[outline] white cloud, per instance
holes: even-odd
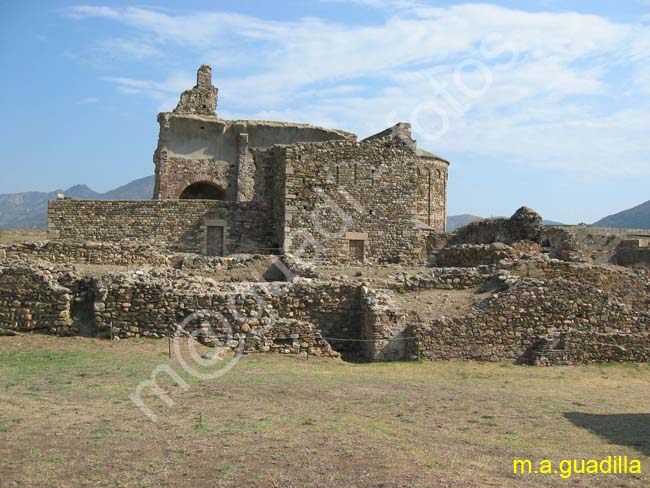
[[[85,105],[94,104],[98,102],[99,101],[98,98],[92,97],[87,97],[85,98],[79,99],[76,103],[76,104],[81,105]]]
[[[650,65],[643,65],[638,67],[636,74],[635,82],[639,90],[644,93],[650,95]]]
[[[115,38],[100,41],[97,45],[97,49],[112,58],[116,58],[127,57],[139,61],[161,56],[162,54],[161,50],[143,39],[129,39]]]
[[[647,109],[650,75],[647,65],[650,48],[650,28],[644,25],[616,23],[600,16],[572,13],[534,13],[484,4],[468,4],[436,9],[416,3],[386,0],[355,0],[375,8],[400,4],[382,24],[352,26],[311,18],[289,22],[269,21],[249,16],[214,11],[178,15],[141,8],[73,7],[65,12],[76,20],[99,18],[130,27],[133,37],[99,40],[99,46],[112,46],[123,55],[142,60],[178,49],[186,57],[213,64],[222,107],[240,117],[274,118],[320,123],[370,135],[398,120],[413,121],[420,142],[435,152],[468,152],[502,157],[515,163],[605,174],[611,171],[648,171],[646,155],[650,153],[644,132],[650,122]],[[193,73],[174,72],[162,81],[141,80],[130,77],[105,77],[123,93],[144,94],[156,100],[162,109],[171,110],[181,91],[194,85]],[[627,70],[637,74],[632,84],[637,96],[632,109],[617,95],[622,88],[612,75]],[[443,137],[436,137],[444,117],[449,126]]]

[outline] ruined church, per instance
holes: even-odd
[[[176,251],[222,256],[240,253],[274,254],[293,253],[317,260],[383,262],[421,262],[427,259],[427,244],[432,234],[444,232],[446,224],[446,193],[449,162],[416,146],[409,124],[401,123],[362,140],[345,131],[295,123],[248,120],[223,120],[216,115],[218,90],[212,83],[212,67],[204,65],[198,69],[196,86],[182,93],[174,112],[159,113],[160,133],[154,156],[155,184],[153,199],[148,201],[107,201],[62,199],[50,202],[48,217],[49,237],[53,239],[78,239],[113,242],[126,239],[152,242]]]

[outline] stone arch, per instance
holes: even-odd
[[[202,180],[185,185],[179,196],[179,199],[195,199],[218,200],[226,200],[226,190],[221,187],[221,186],[210,181]]]

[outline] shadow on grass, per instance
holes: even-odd
[[[575,425],[589,430],[595,434],[601,436],[611,443],[632,447],[639,451],[646,456],[650,456],[650,413],[646,414],[595,414],[576,412],[566,412],[563,416]]]

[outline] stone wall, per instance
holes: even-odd
[[[254,154],[256,150],[269,148],[277,144],[291,144],[301,142],[314,142],[345,139],[353,140],[357,137],[347,132],[308,125],[278,122],[238,120],[232,121],[219,119],[215,117],[190,114],[162,113],[157,116],[160,127],[157,149],[154,154],[154,161],[156,165],[154,199],[177,199],[188,185],[198,182],[206,182],[216,185],[226,193],[225,200],[247,202],[253,199],[261,200],[271,196],[254,192],[264,187],[254,162]]]
[[[621,303],[625,303],[639,311],[650,310],[650,276],[648,272],[584,263],[574,263],[552,260],[539,259],[535,260],[519,261],[504,268],[516,276],[540,279],[554,279],[559,278],[591,286],[604,291]]]
[[[509,219],[504,218],[486,219],[469,223],[451,234],[448,245],[471,244],[489,244],[497,242],[509,244],[524,240],[535,242],[541,242],[544,234],[544,228],[541,216],[530,209],[521,206]]]
[[[481,265],[493,265],[504,259],[514,259],[516,256],[514,249],[507,245],[500,243],[495,243],[491,244],[481,244],[475,245],[467,244],[445,247],[436,254],[435,264],[438,266],[449,267],[473,267]]]
[[[286,272],[283,264],[277,265],[279,258],[273,255],[242,254],[225,257],[200,255],[192,253],[169,252],[158,246],[129,241],[110,243],[90,241],[80,242],[65,240],[40,242],[27,242],[8,245],[0,245],[0,263],[11,264],[16,262],[39,261],[55,264],[70,264],[97,265],[100,270],[106,271],[121,267],[167,267],[205,275],[218,281],[231,282],[254,281],[286,281],[291,278],[291,273]]]
[[[364,336],[381,340],[368,345],[368,358],[385,360],[422,358],[436,359],[512,360],[542,364],[559,364],[610,360],[647,361],[650,345],[650,273],[589,264],[563,262],[543,257],[496,266],[481,266],[474,268],[436,268],[424,273],[395,275],[373,283],[387,290],[369,291],[364,316]],[[417,308],[406,310],[397,305],[397,297],[415,294],[412,299],[400,299],[399,303],[418,303],[417,293],[432,289],[452,290],[473,289],[494,292],[486,299],[475,303],[470,312],[455,317],[433,318],[420,314]],[[546,347],[547,337],[563,337],[552,347]]]
[[[105,243],[89,241],[85,242],[55,240],[57,241],[33,242],[18,243],[6,246],[0,246],[4,259],[17,260],[31,260],[38,259],[56,263],[96,264],[100,265],[145,266],[170,266],[170,256],[164,252],[158,247],[142,243],[132,242]]]
[[[615,255],[611,258],[611,262],[623,266],[635,268],[641,268],[650,269],[650,248],[629,248],[619,249]]]
[[[24,264],[13,262],[8,265],[0,265],[0,327],[22,331],[40,331],[62,335],[80,334],[95,337],[165,337],[192,314],[199,313],[198,318],[187,323],[186,332],[210,326],[215,335],[231,334],[230,340],[246,339],[247,350],[263,352],[274,351],[356,357],[360,346],[359,342],[330,339],[359,339],[361,331],[359,286],[353,283],[333,283],[298,281],[294,283],[219,283],[212,279],[170,269],[116,273],[104,273],[100,276],[83,276],[70,267],[40,263]],[[204,318],[201,312],[210,311]]]
[[[0,328],[15,329],[29,331],[39,331],[62,335],[76,333],[79,331],[74,329],[70,313],[72,298],[68,289],[61,286],[47,270],[35,268],[26,264],[15,264],[9,267],[0,266]]]
[[[217,103],[218,90],[212,84],[212,68],[208,65],[203,65],[198,69],[197,76],[197,82],[193,89],[184,91],[181,95],[179,102],[174,110],[175,113],[191,114],[215,116],[215,112]]]
[[[367,342],[363,342],[363,358],[369,361],[390,361],[407,359],[408,352],[416,345],[408,343],[416,339],[406,329],[405,323],[406,317],[403,311],[399,310],[392,302],[390,292],[386,290],[370,290],[365,286],[361,288],[363,296],[362,305],[362,333],[361,338]]]
[[[203,200],[184,200],[164,201],[160,200],[120,201],[80,200],[67,199],[50,201],[48,205],[48,235],[50,239],[109,242],[115,243],[130,240],[185,252],[203,253],[205,240],[204,220],[223,220],[226,224],[225,254],[242,253],[268,253],[277,248],[272,239],[272,219],[270,209],[265,205]]]
[[[647,360],[647,339],[650,328],[650,315],[647,311],[636,311],[611,298],[607,293],[592,286],[569,281],[560,278],[542,281],[523,277],[505,291],[494,295],[475,307],[473,312],[462,317],[440,319],[411,325],[409,332],[417,336],[420,356],[427,359],[450,359],[507,360],[530,361],[534,346],[544,337],[559,333],[569,337],[579,333],[632,335],[632,342],[636,340],[645,345],[636,349],[639,355],[631,354],[627,359],[640,361]],[[587,342],[584,337],[573,341],[582,343],[582,348],[567,349],[567,360],[572,362],[617,359],[620,355],[611,356],[606,353],[613,348],[602,348],[599,341]]]
[[[222,200],[237,201],[237,170],[226,161],[216,161],[211,158],[197,158],[193,159],[169,156],[166,150],[160,150],[156,155],[157,162],[156,169],[156,177],[158,181],[157,194],[159,198],[172,199],[179,199],[187,188],[196,183],[208,183],[214,186],[218,191],[223,192]]]
[[[606,360],[617,361],[650,362],[650,334],[646,333],[637,334],[615,333],[606,333],[587,331],[572,331],[568,333],[554,333],[549,336],[540,338],[535,342],[530,358],[530,363],[539,366],[562,365],[592,362],[598,362]]]
[[[279,148],[275,156],[279,174],[284,166],[285,182],[276,185],[276,196],[284,192],[284,207],[276,205],[276,221],[284,221],[285,236],[284,250],[299,256],[345,262],[357,259],[349,241],[364,241],[359,245],[368,261],[391,262],[424,261],[426,257],[425,243],[427,231],[419,220],[419,187],[426,184],[419,174],[423,161],[410,147],[397,141],[390,143],[381,140],[372,142],[333,141],[322,143],[300,144]]]
[[[556,236],[560,236],[566,240],[568,235],[572,246],[585,258],[591,259],[599,263],[616,262],[615,256],[623,243],[627,241],[634,240],[644,242],[650,238],[650,230],[638,229],[602,228],[585,225],[577,225],[573,226],[559,226],[547,227],[547,234],[552,238]],[[554,256],[563,259],[563,255],[559,254]]]

